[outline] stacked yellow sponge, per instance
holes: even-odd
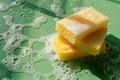
[[[104,43],[107,30],[108,21],[108,17],[107,17],[101,13],[95,10],[94,8],[90,7],[91,8],[87,8],[72,15],[57,22],[56,27],[57,32],[58,30],[59,35],[58,35],[54,38],[54,42],[57,55],[60,60],[68,60],[70,59],[83,57],[91,55],[98,55],[100,52],[105,50],[105,45]]]

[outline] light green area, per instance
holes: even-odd
[[[41,60],[43,61],[40,61],[36,63],[35,64],[36,69],[42,73],[45,74],[46,73],[50,73],[53,69],[49,61],[45,60]]]
[[[36,17],[40,16],[44,16],[47,18],[47,22],[46,22],[43,24],[41,24],[41,27],[36,28],[30,27],[26,27],[23,29],[23,33],[31,38],[36,38],[50,34],[56,32],[54,28],[55,28],[55,24],[54,17],[55,16],[50,13],[50,6],[53,2],[53,0],[26,0],[26,2],[18,6],[10,8],[8,11],[4,12],[0,12],[0,33],[2,33],[8,30],[9,28],[9,26],[5,25],[5,23],[3,19],[3,15],[7,15],[8,14],[13,16],[14,18],[13,22],[16,23],[24,24],[33,22]],[[73,10],[74,7],[91,7],[91,6],[95,8],[99,11],[108,16],[110,20],[108,27],[108,35],[110,34],[120,39],[120,18],[120,1],[118,0],[63,0],[62,9],[63,9],[66,16],[68,16],[73,13],[74,13]],[[84,62],[86,63],[82,63],[79,65],[83,66],[83,70],[86,68],[90,70],[91,71],[89,74],[85,74],[84,71],[76,73],[79,78],[78,80],[98,80],[102,79],[103,80],[107,80],[106,75],[105,75],[100,72],[99,71],[99,67],[97,70],[96,66],[92,65],[92,63],[87,62],[89,63]],[[35,65],[38,71],[42,73],[43,74],[51,72],[53,69],[49,61],[44,60],[42,61],[36,62]],[[32,76],[28,75],[30,74],[22,73],[10,73],[6,75],[12,76],[11,77],[15,80],[32,80]],[[36,51],[40,50],[45,47],[43,43],[36,43],[31,47]],[[116,45],[120,48],[119,44],[120,40],[117,40],[110,37],[108,37],[108,40],[112,41],[112,43]],[[0,50],[0,62],[5,56],[5,52],[1,49]],[[12,0],[0,0],[0,2],[4,2],[6,4],[10,4],[11,1],[14,1]],[[14,52],[17,56],[20,52],[20,48],[16,48]],[[21,46],[28,46],[28,41],[26,41],[22,43]],[[0,48],[5,44],[4,41],[0,40]],[[43,11],[42,11],[41,7],[46,9],[49,10],[45,12]],[[50,80],[54,80],[55,76],[51,76],[50,79]],[[42,80],[46,79],[43,76]],[[1,64],[0,66],[1,68]]]
[[[33,80],[31,75],[24,73],[13,73],[12,76],[13,79],[16,80]]]
[[[32,47],[34,51],[38,51],[43,49],[45,46],[45,44],[40,42],[35,42]]]

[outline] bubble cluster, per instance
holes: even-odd
[[[53,39],[55,34],[57,33],[49,35],[34,39],[31,39],[27,36],[22,34],[22,29],[27,26],[29,25],[33,26],[33,27],[45,22],[47,19],[45,17],[41,16],[36,18],[32,23],[22,24],[17,24],[12,22],[13,18],[13,17],[9,15],[6,15],[2,17],[4,19],[6,23],[10,28],[9,30],[1,34],[2,38],[4,39],[6,43],[3,48],[7,55],[6,56],[2,61],[2,62],[8,69],[9,70],[13,72],[23,72],[31,74],[33,76],[34,80],[38,80],[42,77],[41,76],[46,78],[47,80],[50,76],[55,75],[56,77],[56,79],[61,79],[66,80],[71,79],[69,80],[77,79],[77,76],[75,74],[75,70],[72,69],[70,65],[70,61],[69,63],[65,63],[57,59],[57,55],[56,57],[54,50],[55,51],[53,44]],[[34,65],[35,62],[41,61],[42,60],[46,60],[50,61],[51,64],[54,69],[52,72],[45,74],[43,74],[36,70],[35,66]],[[43,49],[36,51],[33,50],[32,46],[33,46],[35,42],[45,43]],[[29,41],[27,46],[22,46],[20,45],[24,42],[22,41],[27,41],[25,40]],[[14,52],[17,49],[15,48],[20,48],[20,53],[16,55]],[[34,57],[36,56],[37,58]],[[59,69],[59,73],[58,71]]]

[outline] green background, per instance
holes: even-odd
[[[50,6],[53,2],[53,0],[27,0],[22,4],[20,5],[15,7],[11,7],[10,9],[5,12],[0,11],[0,33],[7,31],[9,28],[5,23],[3,19],[2,20],[3,15],[10,14],[14,17],[14,18],[13,22],[18,23],[29,23],[33,22],[35,18],[42,15],[46,17],[48,19],[46,23],[42,24],[43,25],[39,28],[37,28],[27,27],[23,29],[23,34],[24,34],[32,38],[35,38],[51,34],[57,31],[54,30],[56,22],[55,24],[54,18],[57,16],[51,14]],[[120,40],[117,38],[120,38],[120,1],[118,0],[63,0],[62,6],[60,7],[64,10],[64,14],[68,16],[74,13],[73,10],[74,7],[91,7],[91,6],[95,8],[99,11],[108,16],[109,18],[108,33],[107,31],[108,35],[106,38],[106,39],[115,45],[120,48]],[[98,77],[103,80],[109,80],[108,77],[101,72],[94,66],[90,65],[93,63],[89,62],[81,62],[82,66],[83,69],[87,69],[91,71],[96,76],[84,75],[85,74],[81,72],[77,73],[79,77],[79,74],[83,74],[86,78],[86,80],[100,80],[96,77]],[[12,73],[9,71],[2,75],[6,76],[10,77],[9,73],[15,80],[32,80],[31,76],[27,74],[23,73]],[[42,69],[39,71],[43,72],[43,74],[51,71],[53,69],[48,65],[51,63],[44,61],[43,61],[40,63],[35,65],[40,69]],[[5,57],[4,51],[1,48],[0,51],[0,60]],[[3,2],[7,4],[10,4],[11,1],[15,1],[13,0],[0,0],[0,2]],[[39,44],[35,46],[34,49],[39,49],[44,46],[43,45]],[[5,44],[4,43],[4,41],[0,41],[1,45]],[[51,80],[54,80],[54,77],[52,77]],[[1,70],[3,68],[4,66],[1,66]],[[79,78],[79,80],[85,80],[80,78]],[[46,66],[45,70],[44,67],[44,66]],[[19,51],[15,53],[17,53],[20,51],[18,50]],[[24,17],[22,16],[25,15]],[[41,65],[42,63],[42,67]],[[44,78],[42,79],[44,80]]]

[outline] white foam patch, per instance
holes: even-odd
[[[6,11],[9,7],[5,4],[1,2],[0,3],[0,11]]]
[[[0,11],[6,11],[10,8],[16,6],[17,6],[23,3],[25,0],[16,0],[12,2],[8,5],[4,4],[5,3],[0,2]]]
[[[79,22],[79,21],[72,20],[66,19],[64,19],[59,22],[63,24],[64,24],[65,27],[71,32],[76,35],[79,35],[88,30],[91,28],[92,28],[92,25],[90,24],[83,23],[85,24]]]
[[[52,4],[51,5],[51,11],[52,11],[57,15],[55,16],[64,17],[64,12],[62,8],[61,7],[63,0],[54,0]]]
[[[12,2],[11,1],[10,7],[16,6],[21,4],[26,0],[16,0]]]
[[[74,7],[73,10],[74,13],[78,12],[87,8],[88,7]]]
[[[12,29],[21,27],[22,28],[28,26],[37,27],[41,26],[39,25],[47,21],[47,18],[43,17],[45,16],[40,16],[35,19],[34,22],[30,23],[22,24],[17,24],[12,22],[13,18],[12,16],[8,15],[4,15],[3,17],[7,26],[8,25],[13,28],[9,28]]]
[[[39,17],[37,17],[31,25],[31,26],[36,27],[37,27],[42,23],[47,21],[47,19],[45,17],[41,16]]]

